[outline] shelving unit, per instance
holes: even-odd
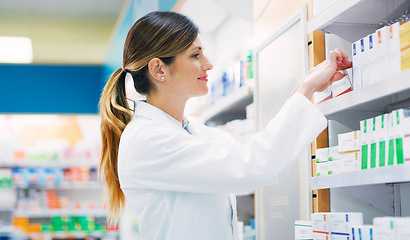
[[[382,167],[378,168],[355,171],[326,176],[316,177],[312,177],[310,180],[312,190],[327,188],[350,187],[354,186],[371,185],[369,184],[397,183],[410,182],[410,164],[405,164],[403,165]]]
[[[380,27],[382,23],[388,22],[401,16],[402,10],[408,8],[410,5],[409,1],[385,0],[340,0],[319,14],[307,23],[307,29],[308,33],[318,30],[336,34],[346,40],[353,42],[373,32]]]
[[[368,216],[379,216],[383,213],[389,215],[402,216],[401,205],[408,201],[408,196],[406,184],[410,182],[410,165],[402,164],[394,166],[389,166],[343,173],[327,176],[313,177],[309,179],[311,190],[330,190],[330,198],[318,204],[329,206],[329,211],[341,209],[348,210],[363,211],[365,216],[366,224],[370,224],[372,219]],[[410,107],[410,70],[406,70],[397,75],[374,84],[358,89],[317,105],[320,110],[329,120],[328,129],[323,137],[329,146],[333,146],[338,134],[359,129],[359,121],[369,117],[373,117],[400,108]],[[372,33],[386,23],[394,21],[400,17],[405,11],[410,9],[410,1],[394,0],[338,0],[331,6],[309,21],[307,27],[308,34],[320,29],[324,33],[331,33],[352,43]],[[372,199],[379,194],[386,194],[376,199]],[[409,214],[407,210],[404,214]]]
[[[205,123],[215,121],[213,122],[223,123],[227,121],[239,118],[244,118],[245,107],[253,102],[253,88],[244,86],[240,88],[236,91],[232,93],[217,100],[218,101],[202,114],[200,115],[199,119]]]

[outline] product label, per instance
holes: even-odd
[[[388,163],[389,167],[390,165],[394,165],[394,141],[395,140],[391,139],[389,141],[389,150]]]
[[[364,120],[364,133],[367,133],[367,120]]]
[[[368,145],[363,145],[362,148],[362,160],[361,169],[367,169],[367,163],[368,149]]]
[[[403,143],[402,138],[396,138],[396,148],[397,160],[397,164],[403,164],[404,160],[403,153]]]
[[[373,39],[372,35],[369,35],[369,48],[372,49],[373,47]]]
[[[353,55],[356,56],[356,43],[353,43]]]
[[[380,45],[382,41],[381,32],[380,30],[377,31],[378,37],[378,42]]]
[[[360,41],[361,48],[361,52],[364,52],[365,47],[364,43],[364,39],[362,38]]]
[[[370,159],[371,161],[370,166],[371,168],[375,168],[376,166],[376,148],[377,144],[376,143],[372,143],[371,146],[371,159]]]
[[[379,141],[379,166],[381,167],[385,166],[385,141],[381,141],[380,143]]]
[[[389,38],[392,39],[393,39],[393,32],[392,25],[390,25],[389,28]]]

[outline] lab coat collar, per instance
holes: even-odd
[[[163,121],[167,122],[171,122],[177,126],[182,129],[186,128],[189,122],[184,116],[183,120],[184,122],[184,126],[181,125],[181,123],[162,110],[144,101],[138,101],[136,103],[135,116],[140,116],[148,118],[155,120]]]

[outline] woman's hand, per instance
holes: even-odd
[[[337,71],[347,69],[352,67],[352,62],[348,60],[347,54],[338,49],[336,49],[330,52],[329,58],[310,70],[303,80],[298,84],[292,93],[298,92],[309,98],[310,100],[314,92],[320,92],[325,90],[334,82],[342,79],[345,75]]]

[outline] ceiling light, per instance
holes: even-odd
[[[24,37],[0,37],[0,63],[32,63],[33,59],[32,43],[30,38]]]

